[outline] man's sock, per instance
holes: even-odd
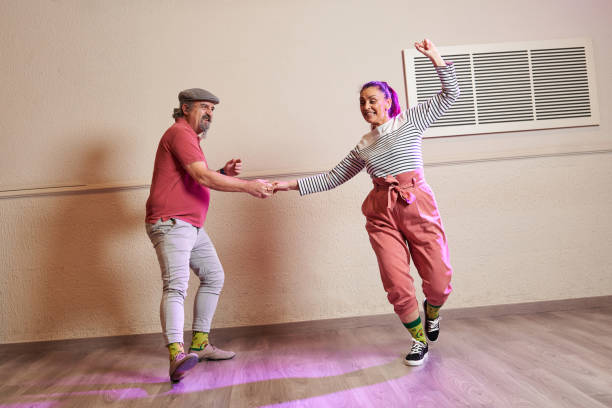
[[[207,345],[209,341],[208,338],[208,333],[204,332],[194,331],[191,345],[190,349],[192,349],[200,351]]]
[[[408,330],[411,334],[413,338],[427,345],[427,341],[424,334],[423,325],[420,317],[416,317],[418,318],[412,322],[408,323],[402,323]]]
[[[180,352],[184,352],[184,348],[183,343],[175,342],[176,343],[171,343],[167,345],[170,355],[170,360],[173,361]]]
[[[438,318],[439,316],[439,310],[441,306],[437,306],[431,305],[428,301],[426,304],[426,309],[425,313],[427,314],[428,319],[432,320]]]

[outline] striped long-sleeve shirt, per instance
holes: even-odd
[[[358,145],[337,165],[330,171],[298,180],[299,191],[301,195],[329,190],[336,187],[352,178],[365,167],[369,175],[373,178],[395,175],[423,167],[422,150],[422,136],[424,131],[447,111],[459,95],[459,88],[455,73],[454,65],[450,63],[442,67],[435,67],[442,84],[442,91],[431,98],[405,111],[363,136]]]

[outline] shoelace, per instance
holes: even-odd
[[[439,330],[439,325],[440,317],[437,318],[432,320],[428,320],[427,322],[428,324],[428,331],[432,331]]]
[[[413,344],[411,348],[410,354],[416,354],[421,352],[425,347],[425,345],[419,341],[413,341]]]

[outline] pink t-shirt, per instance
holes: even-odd
[[[146,223],[154,223],[161,219],[177,218],[189,223],[196,227],[201,227],[204,223],[210,200],[210,192],[208,188],[197,183],[187,172],[185,168],[189,164],[199,161],[206,161],[200,146],[198,136],[184,118],[179,118],[164,134],[160,140],[156,155],[150,192],[146,205]]]

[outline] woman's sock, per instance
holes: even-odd
[[[413,338],[427,345],[427,341],[425,337],[423,326],[422,322],[420,317],[417,317],[417,319],[409,323],[402,322],[403,324],[408,330],[411,334]]]
[[[441,306],[434,306],[427,302],[426,305],[426,309],[425,313],[427,314],[428,319],[433,320],[439,317],[439,310]]]

